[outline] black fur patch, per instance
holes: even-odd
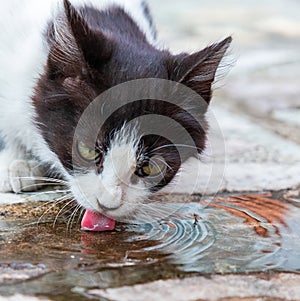
[[[86,6],[76,10],[65,0],[65,26],[59,27],[61,37],[66,37],[66,41],[62,43],[61,39],[56,39],[54,31],[54,23],[49,25],[47,32],[47,39],[50,49],[48,60],[44,73],[40,79],[33,98],[37,114],[37,120],[40,125],[43,135],[51,150],[56,153],[64,166],[72,172],[73,168],[72,155],[72,146],[75,128],[83,112],[94,98],[111,87],[131,80],[145,78],[160,78],[182,83],[191,88],[203,98],[208,105],[211,98],[211,87],[218,66],[230,43],[231,37],[192,55],[184,53],[176,56],[171,55],[168,51],[157,49],[148,42],[144,34],[133,20],[121,9],[116,6],[102,12]],[[124,123],[136,117],[151,114],[158,114],[166,116],[175,121],[190,133],[197,149],[183,151],[184,156],[180,159],[175,147],[167,147],[160,153],[171,167],[163,181],[155,188],[158,190],[170,182],[177,172],[183,160],[196,154],[200,154],[205,147],[206,133],[207,128],[204,115],[207,107],[194,102],[189,103],[197,113],[199,120],[191,116],[184,108],[186,100],[183,94],[182,99],[182,107],[155,100],[145,100],[132,103],[121,108],[110,117],[99,135],[99,140],[103,149],[108,149],[113,132],[120,128]],[[149,136],[142,138],[143,151],[150,153],[152,149],[171,143],[163,137]],[[144,6],[145,15],[151,24],[152,21],[147,6]],[[173,128],[173,134],[179,136],[183,133],[180,129]],[[67,51],[64,43],[72,43]]]

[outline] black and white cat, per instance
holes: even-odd
[[[185,53],[174,55],[158,46],[155,29],[146,3],[142,0],[12,0],[1,3],[0,38],[0,134],[4,138],[5,148],[0,153],[0,192],[34,190],[38,188],[38,181],[46,176],[57,175],[65,181],[75,199],[84,208],[107,215],[112,219],[133,216],[154,193],[170,183],[179,170],[182,163],[174,145],[167,139],[156,134],[144,136],[138,129],[127,128],[127,122],[139,116],[150,114],[163,115],[177,121],[189,132],[196,146],[194,155],[201,154],[205,146],[205,129],[195,122],[184,108],[153,99],[133,103],[118,111],[106,124],[97,137],[96,141],[74,141],[75,129],[83,112],[98,95],[115,86],[135,79],[152,78],[175,81],[191,88],[209,104],[211,97],[211,87],[218,67],[231,42],[231,37],[190,55]],[[159,175],[161,179],[154,185],[149,185],[149,180]],[[74,157],[79,159],[74,165]],[[182,98],[182,103],[188,102]]]

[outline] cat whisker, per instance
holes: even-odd
[[[59,204],[64,202],[65,201],[72,196],[70,195],[67,196],[69,197],[65,196],[62,199],[62,197],[58,199],[53,199],[55,200],[48,201],[41,205],[35,208],[35,210],[37,210],[41,209],[41,208],[46,206],[52,203],[52,206],[49,208],[51,209],[55,206],[59,205]]]
[[[161,162],[167,167],[171,170],[174,171],[174,170],[166,161],[159,158],[154,158],[157,160]]]
[[[26,189],[37,187],[41,188],[44,187],[53,186],[57,186],[57,183],[37,183],[33,184],[24,186],[22,186],[22,193],[26,193],[25,194],[28,192],[30,193],[30,191],[25,191],[24,190],[24,189],[28,190]]]
[[[43,217],[53,208],[58,204],[63,202],[69,199],[70,197],[70,195],[66,195],[68,196],[63,196],[65,197],[58,200],[53,201],[53,203],[39,218],[37,222],[37,224],[38,226],[40,222]],[[47,204],[46,202],[45,205]]]
[[[73,216],[76,209],[77,211],[78,204],[68,204],[68,208],[64,211],[64,215],[66,215],[67,225],[66,231],[67,233],[71,233],[70,222],[71,219],[73,219]],[[53,228],[55,225],[56,224],[53,224]]]
[[[152,161],[152,165],[153,163],[157,169],[160,170],[160,167],[156,162]],[[160,176],[162,173],[163,172],[160,172]]]
[[[180,218],[180,214],[175,214],[175,210],[171,215],[170,212],[170,206],[165,205],[160,203],[161,204],[149,203],[150,204],[143,203],[138,209],[137,213],[136,211],[136,217],[140,220],[144,220],[142,221],[153,223],[153,220],[157,222],[164,219],[171,217],[177,219],[175,218]]]
[[[14,177],[12,178],[27,180],[32,180],[43,181],[51,183],[56,183],[64,185],[68,185],[68,182],[63,180],[54,178],[46,177],[38,177],[32,176],[30,177]]]
[[[79,223],[82,219],[83,216],[85,212],[85,208],[81,207],[81,211],[79,215],[78,216],[77,222],[75,223]]]
[[[58,94],[55,94],[45,97],[44,100],[48,100],[55,99],[59,97],[66,98],[64,97],[69,97],[69,95],[65,93],[61,94],[57,93]]]
[[[36,224],[38,226],[43,218],[47,213],[48,212],[53,208],[61,203],[65,202],[68,199],[64,199],[60,201],[51,201],[39,206],[35,208],[37,210],[49,205],[50,202],[51,206],[45,211],[43,213],[39,218],[34,224]]]
[[[73,198],[65,204],[59,211],[56,216],[53,223],[53,226],[54,228],[56,224],[60,214],[62,213],[64,209],[74,202],[76,200]],[[66,198],[65,200],[67,200]]]
[[[183,144],[166,144],[168,145],[164,145],[156,148],[152,150],[151,149],[151,153],[156,152],[158,150],[160,150],[164,148],[171,147],[184,147],[194,149],[199,150],[199,148],[195,146]]]
[[[70,204],[70,208],[69,206],[64,212],[65,216],[66,214],[67,226],[67,232],[69,231],[70,221],[73,217],[74,211],[77,209],[78,205],[77,203],[73,203],[75,204]]]
[[[79,174],[79,175],[88,173],[89,172],[92,170],[90,167],[84,167],[75,163],[71,164],[72,163],[68,164],[71,167],[69,168],[68,169],[69,173],[75,175]]]
[[[71,230],[76,216],[78,211],[81,209],[81,205],[77,204],[75,208],[75,209],[71,215],[67,224],[67,231],[68,229]]]
[[[54,190],[50,191],[45,191],[37,193],[37,192],[32,193],[30,192],[23,192],[19,194],[23,195],[29,195],[23,199],[23,196],[22,199],[24,201],[29,201],[34,197],[42,196],[43,195],[47,195],[63,193],[63,194],[70,193],[70,190]],[[50,202],[52,202],[51,200]]]
[[[18,179],[31,180],[45,181],[45,183],[37,183],[25,186],[26,187],[22,187],[22,189],[27,189],[31,187],[43,187],[60,185],[63,186],[67,186],[67,182],[63,180],[45,177],[18,177]],[[57,190],[45,191],[39,193],[33,192],[23,192],[23,191],[19,194],[26,194],[30,193],[31,195],[24,199],[26,200],[32,197],[32,195],[36,196],[49,194],[64,193],[70,192],[70,190],[68,189],[55,189]]]
[[[75,215],[74,218],[73,223],[74,221],[76,226],[79,222],[81,222],[83,214],[84,214],[85,210],[85,208],[84,208],[80,205],[79,204],[78,209],[79,213]],[[78,215],[78,216],[77,218],[75,223],[75,219],[76,215]]]

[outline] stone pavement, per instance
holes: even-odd
[[[155,300],[172,301],[202,300],[213,301],[217,300],[230,301],[237,301],[241,300],[248,301],[261,301],[274,300],[278,301],[282,300],[293,301],[300,300],[300,275],[277,274],[272,276],[260,275],[253,276],[237,275],[230,275],[225,276],[217,275],[209,277],[200,277],[188,278],[181,280],[177,280],[157,281],[143,285],[137,285],[129,287],[101,290],[92,290],[88,292],[94,296],[99,296],[116,301],[151,301]]]
[[[229,74],[221,77],[221,81],[216,84],[215,97],[212,104],[212,110],[224,135],[225,153],[216,154],[215,161],[225,160],[225,165],[213,163],[220,175],[208,185],[207,180],[211,175],[211,164],[200,164],[200,177],[194,191],[200,193],[215,193],[218,189],[222,191],[251,191],[284,189],[300,185],[300,94],[300,5],[299,1],[264,0],[257,3],[250,0],[240,2],[232,0],[190,1],[153,0],[150,1],[158,27],[159,36],[176,53],[183,50],[194,51],[229,35],[233,36],[233,44],[227,61]],[[182,183],[172,190],[178,192],[191,192],[195,183],[190,183],[190,179],[195,177],[195,171],[198,163],[194,161],[190,163]],[[222,169],[225,175],[222,180]]]

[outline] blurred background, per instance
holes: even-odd
[[[217,119],[224,136],[226,151],[224,178],[219,188],[224,191],[251,191],[269,189],[273,190],[293,187],[300,184],[300,0],[264,0],[260,1],[250,0],[213,0],[209,1],[197,0],[179,1],[163,0],[148,0],[158,31],[158,35],[163,47],[169,48],[176,53],[184,51],[196,51],[229,35],[234,38],[227,62],[234,64],[228,68],[228,74],[217,83],[212,104],[212,110]],[[189,183],[188,179],[178,188],[179,192],[187,188]],[[196,186],[196,192],[203,190],[203,182]],[[193,167],[186,169],[190,176],[193,172]],[[207,188],[210,192],[215,192],[216,184],[213,188]],[[194,161],[191,165],[196,166]]]

